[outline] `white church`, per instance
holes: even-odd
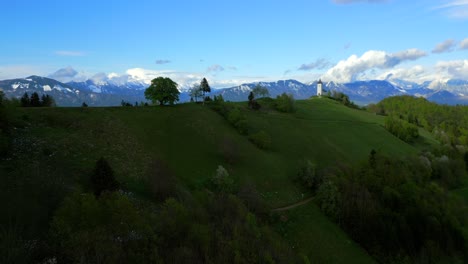
[[[323,93],[323,89],[322,88],[323,84],[320,78],[319,81],[317,83],[317,96],[320,97],[321,97]]]

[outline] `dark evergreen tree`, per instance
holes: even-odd
[[[51,95],[50,97],[47,93],[46,95],[42,95],[40,105],[46,107],[50,107],[55,106],[55,101]]]
[[[211,92],[211,89],[206,79],[207,78],[203,78],[200,84],[200,88],[203,93],[203,99],[204,97],[206,101],[205,93],[206,94]]]
[[[82,104],[82,107],[88,107],[88,106],[84,101]]]
[[[35,107],[39,107],[41,106],[41,102],[39,96],[37,92],[34,92],[31,96],[30,102],[30,106]]]
[[[249,94],[248,99],[250,103],[253,99],[254,101],[254,93],[251,91]]]
[[[114,177],[114,173],[108,162],[102,156],[97,162],[93,173],[91,179],[91,183],[93,191],[96,196],[99,196],[102,192],[107,191],[115,191],[118,187],[118,183]]]
[[[27,92],[26,91],[22,97],[21,96],[20,102],[22,107],[29,107],[31,105],[30,98]]]

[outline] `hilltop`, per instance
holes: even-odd
[[[12,156],[1,162],[0,170],[7,175],[3,201],[15,201],[8,205],[12,217],[20,217],[19,226],[30,226],[29,230],[20,231],[24,237],[42,237],[55,210],[69,193],[89,188],[88,176],[101,155],[108,160],[124,190],[144,199],[153,200],[149,184],[156,179],[148,179],[148,171],[155,170],[173,175],[178,183],[178,197],[183,200],[204,190],[220,165],[224,167],[237,186],[253,186],[268,210],[294,204],[312,195],[311,191],[296,181],[298,169],[302,161],[308,160],[314,163],[320,170],[335,166],[352,166],[367,160],[372,149],[383,155],[403,157],[411,156],[429,148],[436,141],[427,133],[422,133],[418,141],[411,145],[402,141],[388,132],[383,126],[384,117],[360,110],[347,108],[338,102],[323,98],[296,101],[295,113],[280,113],[269,106],[268,100],[261,103],[265,106],[259,111],[251,111],[245,103],[228,103],[233,107],[237,107],[245,118],[251,135],[263,130],[269,136],[271,144],[265,149],[260,149],[245,135],[240,134],[229,122],[207,105],[193,104],[182,104],[171,107],[60,108],[20,108],[16,113],[22,121],[14,142]],[[314,203],[309,203],[273,217],[273,228],[281,234],[291,249],[312,262],[355,263],[374,263],[373,259],[332,221],[324,215]],[[20,186],[16,189],[7,189],[12,186]]]

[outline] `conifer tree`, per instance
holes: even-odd
[[[207,78],[203,78],[200,84],[200,88],[203,93],[203,101],[207,100],[205,99],[205,95],[206,93],[210,93],[211,91],[211,89],[206,79]]]
[[[34,92],[31,96],[30,102],[30,106],[35,107],[40,107],[41,105],[40,99],[38,93],[36,92]]]
[[[22,108],[23,107],[29,107],[30,105],[30,98],[27,92],[25,92],[21,98],[20,100]]]

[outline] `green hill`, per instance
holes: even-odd
[[[295,203],[310,195],[307,190],[294,182],[300,161],[306,159],[312,161],[320,168],[341,164],[354,164],[367,159],[372,149],[393,156],[403,156],[417,153],[419,148],[425,147],[432,139],[423,137],[415,146],[409,145],[390,134],[383,127],[383,117],[346,107],[334,101],[326,99],[312,99],[296,102],[297,111],[293,113],[281,113],[267,108],[260,111],[250,111],[245,103],[237,104],[246,118],[251,132],[264,130],[271,138],[271,146],[266,150],[261,150],[248,140],[247,136],[241,135],[220,115],[206,106],[195,104],[183,104],[172,107],[106,108],[27,108],[17,109],[16,115],[21,118],[24,128],[18,132],[11,160],[1,163],[0,171],[6,175],[2,201],[10,200],[15,202],[4,204],[13,219],[20,219],[18,226],[28,226],[28,230],[17,230],[26,238],[43,236],[54,210],[66,194],[75,189],[87,188],[89,175],[97,159],[104,155],[114,169],[118,180],[126,189],[146,198],[147,194],[144,178],[153,163],[162,161],[188,191],[200,190],[213,175],[218,165],[225,166],[238,185],[253,184],[271,209]],[[372,259],[344,233],[324,216],[314,204],[307,204],[278,215],[283,220],[277,220],[274,226],[286,239],[294,249],[314,262],[325,263],[373,263]],[[2,218],[6,223],[12,219]]]

